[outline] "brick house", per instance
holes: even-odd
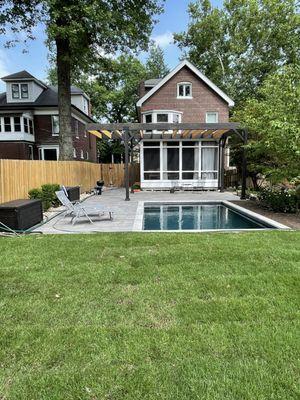
[[[0,94],[0,158],[7,159],[57,160],[59,156],[59,147],[58,143],[59,133],[58,100],[57,87],[49,86],[37,79],[25,70],[2,78],[6,85],[6,92]],[[87,133],[85,128],[87,123],[93,122],[90,113],[90,99],[83,91],[76,87],[71,87],[72,116],[73,148],[74,160],[97,162],[96,137]]]
[[[150,79],[141,83],[139,89],[140,98],[136,104],[140,122],[149,123],[227,123],[229,119],[229,108],[235,104],[226,94],[215,85],[192,64],[185,59],[163,79]],[[192,185],[212,189],[218,188],[219,184],[220,165],[219,158],[219,144],[217,140],[211,139],[183,139],[176,141],[155,138],[155,133],[162,133],[153,131],[152,140],[142,140],[140,146],[141,188],[169,188],[177,184],[182,185]],[[226,167],[229,167],[229,156],[225,157]]]

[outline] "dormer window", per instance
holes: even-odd
[[[15,99],[28,99],[29,96],[28,91],[28,84],[12,84],[12,98]]]
[[[188,82],[182,82],[177,84],[177,98],[184,98],[191,99],[192,97],[192,83]]]
[[[23,84],[19,85],[21,86],[21,98],[24,99],[28,99],[28,84]]]

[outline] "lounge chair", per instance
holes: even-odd
[[[90,223],[93,223],[91,216],[101,216],[108,212],[110,221],[113,219],[113,215],[112,211],[104,206],[100,205],[96,207],[85,207],[81,202],[72,203],[68,198],[63,190],[55,192],[57,197],[61,203],[65,206],[66,210],[65,212],[65,216],[69,215],[72,216],[71,222],[72,222],[73,226],[77,220],[82,217],[86,217]]]

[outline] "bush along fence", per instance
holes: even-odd
[[[97,180],[103,180],[106,186],[124,187],[124,164],[97,164],[85,162],[73,161],[52,161],[8,160],[0,159],[0,203],[17,199],[24,199],[28,198],[28,192],[33,189],[42,187],[42,185],[51,184],[56,184],[68,186],[80,186],[82,192],[90,191],[95,185]],[[130,170],[131,183],[139,182],[139,164],[135,164]]]

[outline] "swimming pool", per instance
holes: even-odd
[[[137,230],[150,231],[199,231],[222,230],[237,230],[270,229],[286,229],[287,227],[276,222],[231,203],[227,201],[221,202],[187,202],[183,203],[171,202],[166,203],[152,202],[141,202],[137,216],[135,225]]]

